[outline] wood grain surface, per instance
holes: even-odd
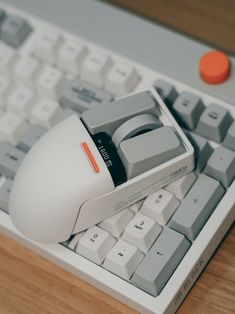
[[[85,314],[107,313],[114,314],[130,314],[136,312],[104,293],[43,258],[4,235],[0,235],[0,314],[76,314],[80,313]],[[168,26],[176,29],[228,51],[235,53],[235,1],[229,0],[199,0],[195,1],[179,0],[114,0],[116,4],[124,6],[136,12]],[[190,313],[197,314],[218,314],[235,313],[235,229],[232,228],[198,280],[177,313],[186,314]]]
[[[212,45],[234,54],[235,52],[235,0],[133,0],[112,0],[111,2],[116,4],[140,15],[162,24],[166,26],[177,30],[189,36],[193,36],[194,38]]]

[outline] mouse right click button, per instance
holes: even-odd
[[[120,156],[125,168],[129,179],[134,177],[159,165],[185,152],[185,149],[174,132],[172,128],[165,126],[134,137],[123,141],[118,148],[118,152]]]

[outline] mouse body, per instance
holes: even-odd
[[[113,148],[112,140],[102,142],[101,133],[92,135],[91,129],[78,115],[74,114],[59,123],[43,135],[33,146],[27,154],[17,172],[12,185],[9,202],[9,213],[14,224],[22,233],[31,239],[39,242],[50,243],[64,242],[73,234],[80,232],[98,223],[112,215],[136,202],[194,169],[194,149],[178,125],[168,109],[154,89],[150,88],[141,93],[141,97],[136,94],[124,97],[124,103],[119,102],[120,107],[115,101],[108,106],[102,108],[103,112],[99,119],[103,121],[102,128],[110,131],[110,121],[115,121],[115,128],[121,128],[119,133],[123,139],[123,149],[134,158],[141,152],[141,156],[145,156],[145,150],[154,151],[154,141],[150,143],[158,132],[158,127],[153,120],[149,121],[145,108],[153,110],[160,122],[159,130],[168,131],[163,134],[171,134],[174,142],[178,142],[178,153],[169,157],[167,161],[156,166],[152,157],[148,160],[146,169],[145,162],[141,161],[142,173],[135,171],[125,180],[115,180],[114,176],[122,174],[124,168],[117,156],[110,160],[104,143],[108,143],[112,151],[117,155],[122,143],[117,148]],[[139,132],[134,139],[130,138],[130,146],[127,138],[123,134],[123,130],[132,135],[122,113],[116,110],[123,107],[128,112],[126,120],[131,119],[131,128],[134,121],[132,111],[141,108],[148,130],[153,124],[153,130],[149,132],[140,132],[139,123],[133,126]],[[131,164],[132,160],[122,152],[124,163]],[[95,123],[96,118],[100,111],[95,110],[89,114],[90,121],[93,114]],[[168,141],[163,137],[157,146],[164,146]],[[138,169],[139,164],[135,163],[133,169]],[[134,151],[131,147],[137,147],[135,155]],[[146,106],[143,102],[143,95],[146,100]],[[138,149],[139,145],[146,149]],[[117,169],[111,169],[110,164]],[[120,120],[116,117],[120,113]],[[146,107],[148,101],[151,105]],[[132,104],[131,99],[136,99]],[[139,105],[137,99],[141,100]],[[107,113],[107,118],[103,117]]]
[[[26,156],[13,182],[9,204],[9,210],[11,218],[19,230],[27,236],[37,241],[46,242],[61,242],[68,238],[73,230],[80,207],[87,200],[93,198],[98,195],[112,191],[114,187],[113,181],[105,164],[90,136],[80,120],[75,114],[56,126],[48,132],[36,143]],[[92,164],[91,155],[96,161],[97,168]],[[87,219],[89,222],[89,215]]]

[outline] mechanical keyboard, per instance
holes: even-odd
[[[57,0],[49,3],[45,0],[35,3],[25,0],[0,1],[0,231],[5,233],[68,270],[91,283],[142,313],[171,313],[175,312],[234,221],[235,163],[235,80],[234,73],[235,59],[216,52],[208,58],[219,58],[223,74],[211,73],[203,63],[207,63],[208,53],[211,48],[164,29],[100,2],[88,0]],[[88,110],[96,108],[97,113],[102,104],[130,93],[140,91],[149,86],[154,87],[170,110],[194,147],[196,166],[194,172],[185,175],[134,204],[85,231],[73,235],[66,242],[50,245],[33,242],[21,234],[13,225],[8,214],[8,202],[12,181],[21,162],[34,143],[49,129],[74,113],[79,116]],[[201,76],[195,67],[201,56]],[[87,21],[86,14],[94,18],[94,24]],[[112,16],[113,28],[108,27]],[[152,43],[153,35],[158,45]],[[126,27],[127,33],[122,32],[122,27]],[[53,12],[56,6],[59,12]],[[171,51],[176,46],[176,53]]]

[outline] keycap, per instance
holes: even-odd
[[[213,149],[209,143],[206,139],[194,133],[190,132],[185,132],[186,135],[190,141],[194,148],[195,152],[196,170],[199,172],[201,172],[205,166],[208,160],[213,152]]]
[[[7,112],[1,117],[0,122],[0,141],[5,141],[10,143],[13,145],[17,145],[19,142],[21,138],[26,131],[28,127],[27,123],[20,117],[11,112]]]
[[[233,149],[231,150],[235,151],[235,121],[233,121],[233,122],[230,126],[227,132],[226,136],[224,140],[223,145],[230,149]]]
[[[173,105],[173,109],[178,121],[182,126],[192,130],[194,129],[205,107],[201,99],[197,96],[189,92],[185,91],[183,91],[178,97],[174,103]]]
[[[12,67],[14,63],[16,56],[16,52],[10,47],[2,43],[0,43],[0,71],[1,75],[9,76],[11,73]]]
[[[37,90],[41,96],[53,99],[53,100],[57,100],[57,96],[63,87],[66,82],[66,80],[62,72],[55,68],[48,65],[44,65],[41,69],[40,73],[37,79],[36,86],[37,84]]]
[[[33,55],[39,60],[41,60],[47,62],[51,64],[55,64],[56,62],[56,58],[58,50],[63,41],[62,37],[60,35],[53,31],[49,29],[44,29],[39,32],[35,35],[33,43],[34,43],[33,51]]]
[[[9,96],[7,100],[7,109],[12,112],[24,119],[28,119],[33,108],[33,104],[35,99],[35,95],[31,88],[26,87],[22,85],[18,85],[12,92]]]
[[[38,140],[46,131],[46,129],[36,125],[32,125],[34,126],[30,126],[26,132],[25,132],[20,141],[17,147],[21,150],[25,152],[28,152],[29,150]]]
[[[80,239],[85,233],[86,232],[82,232],[75,234],[69,242],[67,246],[70,249],[74,251],[76,250],[78,243],[78,242]]]
[[[95,51],[97,52],[91,52],[86,59],[82,65],[81,70],[81,79],[99,88],[102,88],[104,84],[105,79],[112,65],[111,59],[106,55],[102,53]]]
[[[137,268],[131,280],[132,283],[136,286],[155,297],[155,296],[159,295],[161,291],[190,247],[189,241],[181,234],[173,230],[166,228],[160,235],[158,238]]]
[[[4,10],[0,9],[0,24],[1,26],[6,17],[6,14]]]
[[[143,200],[141,200],[133,204],[128,207],[132,212],[137,213],[140,209],[143,203]]]
[[[198,178],[174,214],[169,222],[169,226],[175,230],[185,235],[190,241],[194,240],[219,202],[224,194],[224,190],[222,186],[218,181],[203,174],[200,174]]]
[[[208,175],[218,180],[222,183],[225,188],[228,188],[229,186],[232,182],[235,176],[235,152],[231,151],[221,146],[216,148],[208,161],[204,172]]]
[[[11,179],[14,177],[17,170],[25,155],[24,153],[10,144],[6,143],[0,143],[0,174],[6,177]]]
[[[59,116],[61,109],[58,103],[58,102],[45,98],[43,98],[37,102],[34,107],[31,113],[30,122],[31,124],[38,125],[42,127],[47,129],[51,127],[57,123],[58,121],[57,117]]]
[[[179,200],[171,193],[163,189],[161,189],[151,194],[147,197],[143,203],[141,210],[141,214],[142,213],[154,219],[158,224],[162,225],[166,225],[168,221],[179,205]]]
[[[111,69],[107,76],[105,84],[105,90],[115,95],[120,96],[125,95],[131,92],[136,86],[140,79],[140,77],[137,72],[132,66],[122,63],[116,63]]]
[[[157,91],[166,105],[170,107],[171,107],[178,95],[178,93],[173,85],[163,80],[158,79],[158,80],[155,81],[153,85],[154,87]]]
[[[31,27],[25,19],[18,16],[12,15],[8,15],[10,16],[7,16],[3,23],[1,27],[1,39],[10,45],[16,48],[20,46],[25,39],[27,38],[31,31]]]
[[[4,177],[0,177],[0,209],[7,213],[9,213],[8,208],[9,197],[11,189],[12,184],[12,180],[8,179],[7,181]],[[1,181],[2,178],[2,183]]]
[[[124,279],[129,280],[138,265],[145,255],[141,252],[134,246],[121,239],[119,239],[117,243],[116,243],[108,254],[104,262],[104,268],[105,268],[115,274]]]
[[[82,115],[82,119],[87,126],[92,135],[99,132],[105,132],[112,137],[113,134],[118,127],[126,121],[138,115],[148,113],[157,115],[159,113],[157,109],[156,105],[154,101],[147,92],[142,92],[128,97],[119,99],[107,104],[89,111],[84,112]]]
[[[0,188],[4,185],[7,180],[5,177],[0,174]]]
[[[173,182],[165,187],[166,190],[174,194],[178,199],[182,200],[185,196],[197,178],[195,173],[193,172],[191,172]]]
[[[111,249],[115,243],[116,242],[114,238],[106,231],[96,226],[93,227],[88,229],[84,235],[80,239],[76,249],[76,252],[80,254],[90,260],[98,264],[102,264],[107,254]]]
[[[170,127],[166,126],[148,132],[123,141],[118,148],[118,152],[126,170],[127,176],[129,179],[134,177],[159,165],[185,152],[185,149],[180,142],[178,138],[174,132]]]
[[[146,131],[147,130],[152,130],[161,127],[162,125],[161,121],[155,116],[157,115],[149,114],[141,114],[130,119],[125,122],[117,128],[112,137],[112,140],[117,149],[118,148],[121,142],[136,135]]]
[[[129,243],[140,249],[142,252],[146,253],[161,231],[161,227],[152,219],[141,213],[137,213],[135,216],[129,223],[125,229],[122,238],[128,242]]]
[[[6,100],[9,94],[10,88],[11,90],[10,86],[11,84],[9,79],[3,76],[0,76],[0,108],[5,109],[6,106],[5,105]]]
[[[20,84],[24,84],[31,87],[34,85],[36,78],[40,71],[40,65],[39,61],[29,56],[20,56],[16,62],[13,69],[13,75],[15,82]]]
[[[216,142],[221,142],[223,139],[229,127],[232,122],[232,118],[230,114],[227,110],[220,106],[216,104],[210,104],[206,109],[201,116],[199,120],[199,122],[195,130],[198,134],[203,136]]]
[[[117,238],[119,238],[121,235],[126,226],[134,216],[132,212],[128,209],[125,209],[108,218],[100,223],[99,226],[100,227],[103,229],[107,231],[112,235]]]
[[[59,97],[59,101],[64,108],[70,108],[76,111],[82,112],[93,108],[101,105],[102,104],[109,103],[112,99],[111,95],[86,83],[81,82],[76,80],[70,80],[65,86],[62,90]]]
[[[80,73],[82,63],[84,60],[87,54],[87,50],[85,46],[81,43],[77,41],[71,40],[67,40],[62,46],[58,53],[57,58],[57,67],[61,69],[63,71],[76,75]]]

